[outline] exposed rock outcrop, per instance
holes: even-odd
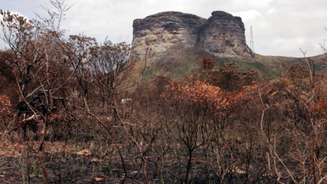
[[[247,45],[245,39],[245,33],[244,25],[240,17],[236,17],[223,11],[215,11],[209,19],[205,19],[191,14],[187,14],[179,12],[164,12],[149,16],[143,19],[136,19],[133,23],[133,29],[132,56],[137,59],[143,59],[147,53],[150,55],[146,56],[152,58],[160,57],[165,54],[169,54],[168,51],[177,51],[184,48],[193,48],[203,50],[215,56],[230,57],[237,56],[248,57],[252,55],[252,52]]]
[[[240,17],[236,17],[232,15],[222,11],[215,11],[202,27],[202,29],[199,33],[199,46],[208,52],[216,56],[251,56],[252,52],[249,48],[246,43],[245,36],[245,30],[244,25]]]

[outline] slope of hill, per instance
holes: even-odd
[[[133,24],[133,38],[131,56],[132,67],[130,72],[129,83],[132,85],[141,81],[147,81],[157,76],[162,76],[177,80],[203,72],[209,72],[216,71],[226,64],[232,64],[242,71],[256,71],[260,80],[266,80],[275,78],[282,75],[288,71],[292,66],[309,60],[314,63],[317,71],[325,71],[326,65],[326,55],[317,56],[304,59],[305,58],[273,56],[265,56],[253,53],[246,44],[245,37],[245,30],[244,25],[240,17],[236,17],[228,13],[220,11],[214,11],[209,19],[205,19],[194,15],[178,12],[164,12],[149,16],[143,19],[136,19]]]
[[[175,80],[182,80],[186,77],[190,76],[194,76],[202,72],[209,73],[207,72],[219,71],[224,66],[228,64],[232,64],[237,67],[241,71],[254,71],[258,74],[259,80],[268,80],[277,78],[277,77],[285,75],[292,67],[299,65],[305,66],[307,65],[306,61],[313,62],[316,72],[326,75],[326,54],[306,58],[271,56],[265,56],[257,54],[253,58],[247,57],[216,57],[205,52],[191,48],[192,49],[182,49],[171,51],[170,53],[159,58],[154,62],[150,60],[145,59],[141,61],[132,62],[133,67],[130,72],[129,80],[130,84],[142,81],[148,81],[155,78],[157,76],[163,76]]]

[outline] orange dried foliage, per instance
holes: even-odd
[[[327,112],[327,99],[326,94],[327,94],[325,82],[324,84],[322,80],[322,82],[317,84],[314,89],[315,95],[316,93],[316,98],[314,99],[312,103],[310,103],[310,110],[314,113],[323,115],[324,114]]]
[[[211,112],[216,113],[222,112],[230,109],[236,105],[245,101],[249,100],[252,93],[257,90],[257,86],[253,85],[244,87],[240,90],[235,92],[227,92],[216,86],[214,86],[202,81],[196,81],[190,84],[180,84],[176,82],[170,82],[166,91],[162,95],[166,100],[178,102],[188,103],[194,105],[202,106],[210,109]]]
[[[317,101],[310,106],[311,111],[315,113],[321,113],[319,114],[324,113],[326,112],[326,108],[327,104],[326,105],[326,100],[322,99],[321,99]]]
[[[8,96],[3,96],[3,95],[1,96],[0,94],[0,116],[2,116],[10,114],[12,106],[12,105]]]

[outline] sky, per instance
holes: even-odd
[[[66,34],[78,34],[80,33],[97,38],[98,41],[102,41],[107,38],[115,42],[126,42],[131,43],[132,39],[132,23],[135,18],[143,18],[149,15],[164,11],[177,11],[194,14],[207,19],[214,10],[222,10],[241,17],[245,25],[247,42],[249,43],[250,33],[250,27],[253,26],[254,49],[256,53],[267,55],[292,56],[302,56],[300,48],[307,51],[307,56],[317,55],[324,52],[320,45],[326,45],[327,31],[327,4],[326,0],[224,0],[66,0],[71,7],[64,20],[61,26],[66,30]],[[34,18],[36,13],[40,14],[44,13],[44,7],[48,7],[48,0],[0,0],[0,9],[3,9],[18,12],[30,18]]]

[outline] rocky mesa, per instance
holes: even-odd
[[[143,19],[138,19],[134,20],[133,25],[132,58],[139,60],[146,57],[151,58],[157,58],[169,54],[170,51],[176,51],[185,48],[192,48],[204,51],[216,57],[251,57],[253,54],[250,48],[247,46],[245,38],[245,29],[241,18],[222,11],[214,11],[208,19],[202,18],[195,15],[178,12],[164,12],[149,16]]]

